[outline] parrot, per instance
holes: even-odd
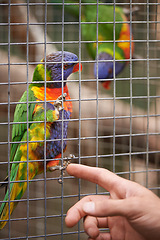
[[[8,181],[10,181],[6,194],[0,208],[0,230],[6,225],[7,221],[15,208],[22,197],[27,188],[27,182],[33,179],[38,174],[42,173],[44,170],[44,155],[46,151],[46,171],[53,171],[57,169],[61,170],[63,168],[59,165],[59,158],[61,158],[62,151],[65,151],[68,125],[72,110],[72,103],[67,86],[66,81],[70,74],[82,70],[82,65],[79,66],[77,55],[66,51],[60,51],[49,54],[37,65],[34,70],[32,82],[29,84],[28,91],[25,91],[15,108],[13,125],[12,130],[12,143],[10,153],[10,157],[11,167]],[[44,144],[46,138],[46,150],[44,153]],[[63,129],[63,147],[62,144],[62,127]],[[62,119],[64,120],[62,124]]]
[[[130,30],[130,26],[127,22],[128,20],[121,7],[115,5],[115,15],[114,12],[114,6],[110,4],[100,4],[100,2],[96,0],[82,0],[81,11],[81,29],[82,41],[86,41],[86,46],[89,54],[92,59],[95,60],[94,67],[94,75],[96,79],[98,78],[102,84],[104,88],[109,89],[111,81],[114,75],[114,58],[115,60],[115,77],[124,69],[133,53],[134,49],[133,37]],[[79,5],[75,4],[75,1],[70,0],[64,3],[71,3],[64,6],[64,10],[75,16],[79,21]],[[50,2],[55,3],[62,3],[62,0],[50,0]],[[97,1],[98,3],[98,18],[97,15]],[[57,7],[63,6],[58,4]],[[97,26],[98,28],[98,37],[97,34]],[[75,5],[71,5],[73,1]],[[114,21],[118,23],[113,24]],[[56,4],[52,6],[56,7]],[[96,23],[98,19],[98,24]],[[115,32],[113,31],[115,27]],[[115,38],[115,43],[113,42]],[[98,40],[98,45],[96,44]]]

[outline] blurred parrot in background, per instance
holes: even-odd
[[[32,82],[29,86],[28,91],[24,92],[24,93],[16,107],[14,115],[14,122],[12,130],[12,142],[10,156],[11,168],[8,181],[10,182],[4,199],[0,208],[0,230],[4,227],[9,217],[19,202],[15,200],[20,200],[27,188],[27,183],[31,180],[38,174],[42,173],[44,170],[44,160],[46,156],[46,171],[52,171],[57,169],[62,170],[62,168],[59,164],[59,158],[61,158],[61,154],[66,148],[66,140],[63,140],[63,147],[62,144],[62,127],[63,129],[63,138],[66,139],[67,137],[68,119],[69,121],[72,111],[72,105],[66,83],[67,78],[70,74],[79,70],[78,57],[72,53],[63,51],[65,52],[56,52],[46,56],[46,64],[44,59],[42,59],[40,64],[37,65],[34,72]],[[65,119],[62,126],[62,119]],[[44,152],[44,144],[46,143],[45,150]],[[63,74],[62,71],[62,66],[63,68]],[[62,59],[64,63],[62,64]]]
[[[115,76],[117,76],[124,68],[132,55],[134,50],[133,37],[130,31],[130,26],[127,22],[127,18],[123,12],[123,9],[117,6],[110,5],[106,5],[108,3],[100,4],[102,2],[95,0],[82,0],[81,11],[81,22],[82,20],[81,28],[82,40],[87,41],[91,41],[90,43],[86,43],[88,51],[92,59],[96,61],[94,65],[94,72],[95,78],[101,79],[103,86],[108,89],[111,81],[105,81],[105,79],[112,79],[114,75],[114,58],[115,60]],[[69,0],[71,1],[65,1],[65,3],[75,4],[75,5],[64,5],[64,10],[75,16],[79,21],[79,12],[80,4],[76,5],[77,1]],[[62,0],[49,0],[50,2],[60,4],[58,5],[53,5],[54,7],[58,7],[62,6]],[[97,15],[97,1],[98,3],[98,18]],[[98,29],[98,37],[97,34],[97,27]],[[98,40],[98,46],[96,45]],[[98,74],[96,73],[98,69]]]

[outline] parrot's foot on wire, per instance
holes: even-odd
[[[64,102],[65,101],[65,97],[68,95],[65,93],[64,94],[58,97],[54,103],[55,109],[56,107],[58,111],[59,111],[63,110],[62,105],[62,98]]]
[[[65,172],[65,171],[67,167],[71,162],[71,160],[75,158],[75,155],[71,154],[70,153],[69,157],[65,157],[64,159],[63,166],[61,171],[61,175],[59,177],[58,181],[61,185],[63,182],[62,177],[64,176]]]
[[[58,179],[59,184],[60,183],[63,183],[62,176],[64,176],[65,172],[65,171],[67,167],[71,162],[71,160],[75,158],[76,157],[72,154],[70,154],[69,157],[65,157],[63,162],[63,166],[59,165],[54,166],[50,167],[49,166],[49,171],[53,171],[57,170],[61,171],[61,173]]]
[[[61,172],[61,173],[58,179],[58,181],[61,185],[63,182],[62,177],[64,176],[65,172],[65,171],[67,167],[71,162],[72,159],[76,157],[72,154],[70,154],[69,157],[64,158],[63,166],[59,165],[52,167],[50,167],[50,171],[60,170]]]
[[[70,154],[69,157],[65,157],[63,162],[63,166],[59,165],[54,166],[50,167],[49,166],[49,171],[53,171],[57,170],[64,171],[70,163],[72,161],[70,160],[76,157],[72,154]]]

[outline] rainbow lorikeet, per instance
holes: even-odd
[[[61,166],[59,165],[59,159],[61,156],[62,151],[66,150],[66,143],[68,123],[72,112],[72,105],[66,83],[67,78],[70,74],[79,70],[78,57],[72,53],[63,51],[65,52],[57,52],[46,56],[46,68],[45,65],[45,61],[43,58],[40,64],[37,65],[34,72],[32,82],[29,86],[28,93],[25,91],[16,107],[14,115],[14,122],[12,130],[12,142],[10,154],[10,161],[12,162],[9,181],[10,181],[9,188],[6,193],[4,200],[1,205],[0,210],[0,230],[4,227],[9,217],[15,208],[18,202],[13,200],[20,200],[27,188],[27,179],[30,180],[44,171],[44,154],[46,159],[46,171],[52,171],[59,168],[61,171]],[[63,136],[64,138],[62,147],[62,127],[63,129]],[[44,141],[46,145],[46,151],[44,151]],[[63,102],[63,96],[67,101]],[[62,72],[62,67],[63,65],[63,75]],[[62,60],[65,62],[62,64]],[[62,118],[64,119],[62,124]]]
[[[111,81],[105,81],[105,79],[113,79],[114,60],[115,58],[115,75],[119,74],[123,70],[127,63],[130,57],[130,47],[133,54],[134,46],[132,40],[133,38],[130,32],[130,26],[127,22],[127,18],[123,12],[123,10],[121,7],[115,6],[115,10],[113,5],[107,5],[107,3],[101,4],[100,1],[94,0],[81,0],[81,19],[82,23],[81,26],[82,40],[86,41],[86,45],[89,53],[92,58],[96,60],[94,67],[94,72],[95,78],[102,79],[101,81],[104,87],[108,89]],[[75,16],[79,21],[79,5],[75,4],[75,1],[64,1],[69,4],[64,5],[64,10]],[[62,3],[62,0],[49,0],[53,3],[58,3],[58,7],[63,6],[59,3]],[[97,1],[98,3],[98,18],[97,15]],[[98,37],[97,34],[97,27],[98,29]],[[96,73],[98,68],[98,74]],[[97,44],[97,39],[98,41],[98,47]],[[113,42],[115,38],[115,43]],[[75,5],[71,4],[74,3]],[[115,24],[112,23],[115,22]]]

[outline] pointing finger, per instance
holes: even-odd
[[[67,168],[67,172],[71,175],[77,177],[77,178],[81,178],[97,184],[109,191],[111,192],[113,189],[115,192],[115,187],[119,193],[120,186],[125,180],[122,178],[111,172],[106,169],[93,167],[86,166],[79,164],[69,164]],[[124,193],[123,188],[121,188],[120,194],[122,194]]]

